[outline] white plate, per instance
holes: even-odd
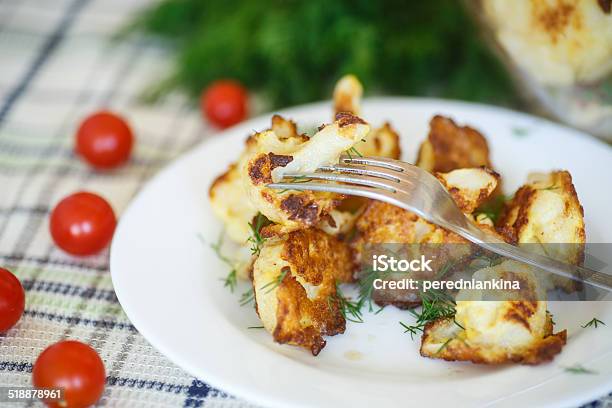
[[[111,277],[121,305],[137,329],[168,358],[192,374],[228,392],[264,406],[425,406],[575,406],[596,398],[612,390],[612,304],[606,302],[549,304],[559,329],[568,329],[568,344],[554,362],[535,367],[517,366],[490,367],[425,359],[418,355],[419,340],[403,333],[398,321],[411,321],[409,314],[390,307],[378,315],[365,314],[365,324],[347,322],[346,334],[330,337],[318,358],[299,348],[276,345],[268,333],[246,327],[260,325],[252,307],[240,307],[237,300],[246,283],[233,295],[219,281],[228,270],[197,237],[198,232],[212,243],[221,231],[221,224],[213,217],[206,194],[211,181],[240,153],[247,133],[269,127],[269,114],[214,136],[166,168],[146,186],[121,217],[111,249]],[[503,177],[505,190],[512,193],[525,179],[528,172],[563,168],[570,170],[586,214],[588,242],[612,242],[612,198],[610,178],[612,174],[612,148],[574,130],[526,115],[482,105],[427,99],[385,98],[364,101],[363,116],[374,125],[390,119],[402,136],[403,159],[414,160],[418,146],[427,133],[429,119],[438,112],[483,131],[491,146],[493,163]],[[331,116],[331,104],[322,102],[280,112],[304,125],[327,123]],[[578,363],[598,372],[595,376],[566,373],[563,368]],[[578,326],[596,316],[610,325],[596,329],[582,329]]]

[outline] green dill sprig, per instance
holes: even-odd
[[[604,325],[606,324],[602,321],[596,318],[594,318],[582,326],[581,324],[582,329],[583,328],[587,328],[589,327],[598,328],[599,325]]]
[[[446,340],[435,353],[435,355],[439,355],[448,345],[453,339],[454,338],[450,338]]]
[[[341,290],[340,285],[336,282],[336,294],[332,295],[328,298],[328,305],[331,311],[333,302],[335,302],[343,316],[346,320],[357,323],[363,323],[363,319],[361,311],[361,305],[359,301],[356,302],[345,296]]]
[[[512,199],[511,197],[501,194],[488,201],[484,204],[480,206],[474,211],[473,215],[476,217],[480,215],[484,215],[488,218],[495,224],[499,218],[505,206],[505,203]]]
[[[228,287],[232,293],[233,293],[237,285],[237,275],[238,269],[237,262],[233,261],[225,255],[223,254],[222,250],[224,234],[225,233],[221,232],[218,237],[217,242],[209,244],[210,247],[214,252],[218,258],[220,260],[227,265],[231,269],[228,273],[225,278],[220,278],[224,283],[224,287]],[[200,234],[196,234],[202,243],[206,244],[205,238]]]
[[[269,221],[263,214],[259,213],[254,217],[252,222],[248,223],[251,230],[251,235],[246,242],[251,242],[251,251],[252,255],[257,256],[259,255],[264,244],[266,239],[261,234],[261,228],[268,225]]]
[[[516,126],[512,128],[512,132],[514,136],[520,137],[524,137],[528,135],[530,133],[530,129],[524,127],[520,127]]]
[[[368,305],[368,311],[373,312],[372,301],[372,293],[374,289],[373,283],[377,279],[382,278],[388,275],[391,272],[389,271],[382,272],[376,271],[371,267],[366,270],[364,275],[360,278],[359,283],[359,292],[358,303],[360,308],[367,303]]]
[[[590,369],[588,369],[579,364],[575,364],[574,366],[564,367],[564,371],[574,374],[598,374],[598,372]]]
[[[299,175],[301,176],[294,176],[288,177],[292,183],[297,183],[297,184],[301,183],[305,183],[313,181],[314,180],[303,175]],[[293,191],[291,190],[299,191],[297,190],[289,188],[288,188],[280,191],[279,190],[279,194],[282,194],[288,191]]]
[[[270,292],[276,288],[281,284],[285,277],[290,271],[290,267],[283,267],[280,274],[273,280],[264,285],[259,289],[262,290],[266,290],[266,294]]]
[[[282,269],[280,274],[273,280],[262,286],[259,290],[266,290],[266,294],[273,290],[274,288],[278,287],[285,277],[290,270],[289,266]],[[253,288],[251,288],[244,292],[241,296],[239,302],[240,302],[240,306],[244,306],[252,302],[255,298],[255,293]]]
[[[353,154],[359,157],[363,157],[363,156],[354,146],[344,152],[349,156],[350,159],[353,159],[352,153]]]
[[[250,303],[254,300],[255,296],[253,288],[251,288],[246,291],[242,293],[240,298],[239,300],[240,306],[244,306]]]
[[[414,325],[408,325],[402,322],[399,323],[405,329],[404,333],[410,333],[412,340],[416,334],[423,332],[426,324],[432,321],[445,318],[450,318],[455,316],[455,302],[451,296],[441,291],[430,290],[429,292],[421,291],[421,296],[422,304],[420,307],[420,312],[409,308],[409,312],[417,319]],[[459,323],[454,320],[455,324],[462,329],[464,329]]]
[[[553,326],[557,324],[556,323],[554,319],[554,315],[548,310],[546,310],[546,312],[550,319],[551,323]]]
[[[263,326],[251,326],[247,327],[247,329],[262,329],[265,327]]]

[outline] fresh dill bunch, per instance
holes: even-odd
[[[166,77],[149,86],[146,93],[149,99],[157,99],[177,88],[196,98],[212,81],[224,78],[236,79],[268,101],[271,109],[329,98],[335,82],[344,74],[355,73],[367,88],[379,93],[434,96],[517,106],[517,95],[512,88],[509,75],[479,36],[477,27],[460,2],[452,0],[435,0],[416,2],[405,2],[397,0],[306,0],[238,0],[230,2],[222,0],[162,0],[143,11],[122,33],[145,33],[163,40],[175,59]]]

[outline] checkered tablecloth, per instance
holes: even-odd
[[[150,0],[0,0],[0,264],[12,270],[20,279],[26,290],[26,311],[18,325],[0,338],[0,386],[30,386],[32,365],[37,355],[50,344],[65,338],[78,339],[95,347],[104,361],[108,375],[106,389],[100,405],[123,407],[181,406],[244,407],[248,404],[190,376],[161,355],[139,334],[123,312],[114,293],[108,269],[108,251],[94,257],[76,258],[64,254],[53,245],[48,230],[49,211],[62,197],[79,190],[90,190],[107,198],[119,215],[144,182],[165,164],[215,131],[203,123],[196,109],[177,94],[154,108],[138,103],[139,92],[166,71],[168,58],[162,47],[137,38],[113,45],[108,39],[132,14]],[[111,172],[95,172],[73,155],[74,131],[84,116],[99,108],[110,108],[127,117],[138,137],[135,151],[129,164]],[[591,406],[611,406],[602,399]]]
[[[26,290],[26,311],[18,325],[0,338],[0,386],[27,386],[31,384],[31,369],[36,356],[48,345],[65,338],[77,339],[92,345],[104,360],[108,378],[105,393],[99,405],[122,407],[181,406],[242,407],[246,404],[190,376],[152,348],[136,330],[123,312],[114,293],[108,268],[108,251],[94,257],[76,258],[64,254],[53,245],[48,230],[48,213],[62,197],[78,190],[98,192],[109,201],[119,215],[142,184],[165,164],[212,133],[203,123],[196,110],[180,97],[175,97],[154,108],[138,103],[138,94],[167,68],[164,50],[139,38],[113,45],[108,39],[144,1],[106,0],[0,0],[0,263],[18,276]],[[114,171],[102,173],[94,171],[73,155],[74,130],[85,115],[102,107],[113,109],[126,116],[138,140],[130,164]]]

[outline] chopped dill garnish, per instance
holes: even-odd
[[[568,367],[564,367],[564,371],[574,374],[598,374],[598,372],[586,368],[579,364],[575,364],[576,365]]]
[[[518,137],[523,137],[528,135],[530,131],[528,128],[522,127],[520,127],[516,126],[518,127],[513,127],[512,130],[513,135],[517,136]]]
[[[355,147],[351,147],[351,148],[345,151],[345,152],[349,157],[351,159],[353,159],[352,153],[353,154],[359,157],[363,157],[363,156]]]
[[[259,290],[263,290],[267,289],[266,294],[268,293],[278,286],[283,280],[287,274],[290,270],[290,268],[286,267],[281,270],[281,274],[272,281],[262,286]],[[244,306],[252,302],[255,298],[255,293],[253,288],[246,291],[241,295],[240,300],[240,306]]]
[[[225,278],[220,278],[224,283],[224,287],[228,287],[232,293],[233,293],[237,285],[237,270],[238,272],[237,262],[233,261],[225,255],[223,254],[222,249],[223,244],[224,232],[222,231],[219,235],[217,242],[209,244],[210,247],[214,252],[218,258],[230,268],[229,272]],[[199,233],[197,235],[200,240],[201,241],[206,244],[204,237]]]
[[[538,189],[541,191],[550,191],[557,190],[561,187],[556,186],[554,186],[554,184],[547,187],[545,187]]]
[[[265,327],[263,326],[251,326],[247,327],[247,329],[262,329]]]
[[[261,228],[269,224],[270,222],[263,214],[259,213],[254,217],[253,221],[248,224],[250,228],[252,233],[247,242],[252,243],[251,250],[252,255],[258,256],[260,253],[266,238],[261,235]]]
[[[281,272],[273,281],[269,282],[260,288],[260,290],[262,290],[267,289],[265,293],[267,294],[280,285],[289,271],[290,271],[290,267],[282,267]]]
[[[512,198],[501,194],[500,194],[479,207],[474,211],[473,215],[476,217],[480,215],[484,215],[488,218],[495,224],[500,216],[505,206],[505,203]]]
[[[359,301],[356,302],[345,296],[341,290],[340,285],[336,282],[336,295],[331,295],[328,299],[328,305],[331,311],[332,307],[332,303],[335,301],[340,311],[345,319],[346,320],[357,323],[363,323],[363,318],[361,312],[361,305]]]
[[[303,175],[300,176],[296,176],[288,177],[292,183],[305,183],[313,181],[314,180]],[[282,194],[288,191],[292,191],[292,190],[296,191],[300,191],[301,190],[297,190],[288,188],[289,189],[284,189],[280,191],[279,190],[279,194]]]
[[[547,315],[550,317],[551,323],[552,325],[556,325],[556,322],[554,320],[554,316],[550,311],[546,310]]]
[[[359,295],[358,302],[360,309],[367,301],[368,305],[368,311],[373,312],[372,301],[372,293],[374,289],[373,284],[375,280],[387,275],[391,272],[388,271],[381,273],[377,271],[370,267],[365,274],[365,275],[360,278],[359,283]]]
[[[416,319],[416,323],[409,326],[401,322],[399,323],[406,329],[403,333],[410,333],[412,339],[414,339],[414,335],[423,331],[426,324],[432,321],[444,318],[450,318],[455,316],[455,303],[451,296],[441,291],[430,290],[426,292],[421,291],[421,295],[422,303],[420,312],[410,309],[408,310]],[[456,325],[463,329],[461,325],[455,321]]]
[[[253,301],[255,296],[253,288],[250,288],[250,289],[244,292],[241,296],[239,302],[240,302],[240,306],[244,306],[248,304]]]
[[[588,322],[584,325],[581,325],[582,328],[592,327],[594,328],[598,328],[599,325],[604,325],[606,324],[602,321],[596,318],[594,318]]]
[[[450,338],[446,340],[435,353],[435,355],[438,355],[443,349],[447,347],[447,346],[452,340],[452,338]]]

